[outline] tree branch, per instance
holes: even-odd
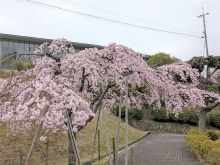
[[[96,113],[99,107],[100,106],[105,94],[106,94],[108,90],[111,86],[108,85],[105,90],[104,89],[101,95],[98,100],[97,104],[96,104],[94,109],[93,110],[94,113]],[[87,120],[85,125],[84,126],[80,126],[78,127],[78,131],[79,131],[87,125],[94,117],[92,116],[90,116],[88,120]]]
[[[220,104],[218,101],[217,103],[216,103],[213,105],[205,108],[206,112],[208,112],[215,108],[216,107]]]
[[[207,76],[207,79],[211,77],[218,69],[219,68],[215,68],[215,69],[211,74]]]
[[[28,86],[21,90],[16,96],[12,97],[12,98],[11,102],[17,97],[24,91],[30,87],[34,85],[32,84]]]
[[[100,84],[100,91],[98,95],[91,101],[90,105],[90,109],[93,110],[93,107],[96,101],[98,101],[98,100],[100,97],[103,91],[102,92],[102,88]]]
[[[85,75],[85,68],[83,66],[82,71],[82,77],[80,89],[80,92],[82,92],[84,88],[85,80],[86,77],[90,75],[88,74]]]

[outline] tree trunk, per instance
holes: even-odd
[[[204,133],[206,130],[206,109],[205,108],[201,108],[199,112],[199,129],[201,133]]]
[[[125,118],[125,165],[128,165],[128,76],[126,76],[126,96],[125,100],[126,98],[125,105],[126,103]]]
[[[71,137],[68,131],[68,143],[69,141],[68,146],[68,165],[76,165],[76,156],[75,155],[77,154],[75,154],[73,146],[71,141]],[[76,136],[76,134],[74,133],[75,138]]]

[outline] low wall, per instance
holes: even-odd
[[[166,132],[182,134],[186,134],[189,129],[194,126],[187,124],[173,123],[163,122],[159,122],[143,120],[132,120],[128,122],[130,123],[129,124],[138,129],[140,129],[146,131],[155,131]]]

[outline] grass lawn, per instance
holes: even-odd
[[[4,122],[0,127],[0,160],[1,164],[7,165],[18,164],[19,158],[21,154],[22,162],[24,162],[26,158],[37,126],[34,123],[30,130],[28,130],[24,133],[8,134],[7,126]],[[50,131],[46,133],[44,129],[41,132],[41,136],[47,136],[48,144],[48,165],[60,165],[67,164],[68,142],[68,136],[60,131],[54,134]],[[94,118],[87,126],[77,133],[77,143],[82,161],[83,162],[89,161],[91,158],[92,149],[92,145],[94,137],[96,118]],[[47,143],[38,140],[37,144],[32,157],[31,164],[45,165]],[[117,117],[113,114],[107,114],[107,118],[108,132],[110,143],[112,149],[112,138],[116,138],[117,126],[118,121]],[[106,138],[103,119],[101,114],[99,123],[100,137],[100,147],[101,155],[107,154],[108,150],[106,143]],[[148,132],[144,131],[138,130],[130,126],[129,127],[129,143],[145,135]],[[120,147],[124,145],[125,141],[125,124],[122,120],[121,126]],[[10,77],[12,72],[4,70],[0,70],[0,78],[5,78]],[[94,158],[98,157],[97,139],[95,151]],[[14,75],[21,75],[21,72],[14,72]]]
[[[35,132],[36,126],[35,124],[30,130],[28,130],[26,135],[22,133],[18,133],[14,135],[11,134],[7,136],[7,127],[4,123],[0,128],[0,161],[5,165],[9,165],[18,163],[19,154],[21,151],[23,162],[26,158],[27,154],[32,141],[33,136]],[[67,157],[68,141],[67,134],[62,134],[62,132],[55,133],[55,134],[50,131],[46,133],[43,129],[40,136],[46,135],[49,141],[48,158],[49,162],[48,165],[60,165],[67,164]],[[79,132],[77,134],[77,143],[82,161],[83,162],[89,161],[91,158],[92,145],[94,136],[95,129],[96,117],[84,128]],[[46,153],[46,143],[42,142],[38,140],[32,159],[31,164],[33,165],[37,164],[41,165],[45,165]],[[107,114],[107,123],[109,131],[109,135],[111,147],[112,149],[112,138],[116,138],[117,126],[117,117],[113,114]],[[108,151],[106,143],[106,138],[103,119],[101,114],[99,123],[100,137],[101,155],[106,154]],[[129,127],[129,143],[145,135],[148,132],[144,131],[138,130],[130,126]],[[120,146],[123,146],[125,142],[125,124],[122,120],[121,127]],[[96,144],[94,158],[98,158],[97,142]]]

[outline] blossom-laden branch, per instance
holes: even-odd
[[[142,55],[125,46],[112,43],[100,50],[96,48],[91,48],[75,53],[73,48],[69,42],[64,39],[53,40],[52,44],[44,43],[34,53],[41,53],[46,48],[48,52],[47,55],[41,59],[33,59],[36,64],[35,68],[27,71],[20,77],[13,77],[10,87],[7,89],[11,98],[15,98],[13,102],[6,99],[1,99],[0,106],[0,122],[7,122],[11,124],[12,130],[26,130],[30,125],[31,121],[44,121],[43,128],[47,129],[51,129],[55,132],[61,128],[66,129],[65,107],[73,114],[73,126],[74,131],[82,129],[88,122],[92,120],[101,103],[108,109],[111,109],[120,96],[114,93],[111,87],[117,87],[121,93],[125,93],[126,86],[125,80],[128,76],[128,82],[133,90],[129,92],[128,105],[134,105],[140,107],[143,103],[141,97],[147,99],[148,103],[157,107],[161,106],[162,101],[170,112],[176,115],[181,112],[183,107],[191,108],[194,107],[205,107],[204,99],[206,95],[212,96],[219,102],[219,95],[214,95],[211,93],[205,93],[197,88],[199,73],[189,65],[182,62],[164,66],[154,69],[150,68],[144,60]],[[41,111],[47,103],[50,107],[44,118],[40,118]],[[0,93],[7,85],[7,80],[0,80]],[[144,83],[145,92],[140,92],[140,89],[135,87],[141,87]],[[175,81],[176,74],[182,82]],[[17,121],[24,121],[20,126]],[[49,95],[51,99],[49,103],[48,100]]]

